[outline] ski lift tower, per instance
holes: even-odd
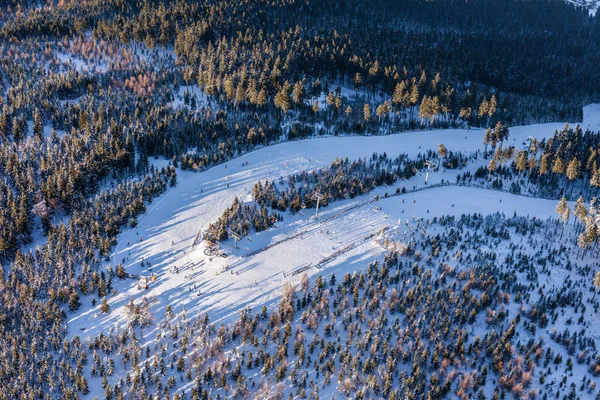
[[[315,219],[318,219],[318,211],[320,203],[320,201],[324,199],[324,196],[319,192],[315,192],[311,197],[312,199],[317,201],[315,217]]]
[[[234,248],[237,249],[238,249],[237,243],[241,240],[241,236],[238,234],[232,231],[228,233],[230,234],[229,235],[234,238]]]
[[[435,164],[428,160],[426,160],[424,164],[427,166],[427,169],[425,183],[426,185],[428,182],[428,177],[430,170],[430,168],[435,167]]]

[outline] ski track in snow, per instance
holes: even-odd
[[[385,136],[336,137],[318,138],[284,143],[257,150],[202,172],[178,171],[178,184],[149,205],[135,228],[124,228],[106,267],[123,261],[128,273],[145,277],[156,276],[156,282],[149,282],[149,290],[138,290],[138,281],[113,279],[113,286],[117,294],[108,298],[112,310],[107,316],[99,313],[99,298],[95,307],[91,306],[93,295],[82,297],[80,310],[68,316],[69,335],[86,337],[123,328],[126,323],[124,307],[132,298],[137,304],[144,297],[151,299],[154,324],[145,332],[159,329],[156,324],[164,319],[166,306],[170,305],[176,315],[185,310],[189,319],[208,311],[212,322],[230,320],[246,307],[272,306],[281,294],[281,288],[286,281],[298,284],[302,274],[284,277],[284,273],[306,264],[315,264],[345,246],[357,245],[318,269],[313,267],[306,271],[311,276],[335,273],[339,278],[346,272],[366,267],[370,261],[382,256],[385,250],[374,241],[363,239],[387,227],[401,230],[405,220],[415,217],[431,218],[435,216],[503,212],[508,216],[514,213],[542,218],[554,217],[556,201],[531,198],[487,189],[450,186],[435,188],[382,199],[378,202],[351,210],[334,219],[322,222],[310,220],[315,210],[305,210],[303,216],[284,213],[284,221],[266,232],[255,233],[239,242],[239,249],[234,249],[231,240],[220,246],[228,254],[228,258],[216,257],[211,261],[203,252],[203,242],[192,250],[191,246],[197,233],[217,218],[236,196],[242,200],[247,200],[257,180],[273,179],[329,165],[337,157],[353,160],[384,152],[393,157],[403,153],[415,156],[443,143],[449,150],[470,153],[483,149],[483,129],[453,129],[445,130],[411,132]],[[410,189],[423,186],[424,176],[417,175],[409,181],[399,182],[391,187],[379,187],[369,194],[349,200],[337,201],[319,210],[320,219],[324,220],[344,209],[370,199],[376,194],[394,193],[397,187]],[[551,136],[556,129],[564,129],[564,122],[511,128],[507,144],[523,149],[529,136],[540,138]],[[600,103],[584,107],[584,129],[600,130]],[[462,170],[441,170],[429,175],[429,185],[455,179],[457,174],[477,168],[471,164]],[[251,257],[241,256],[304,230],[299,238],[289,240]],[[159,167],[169,164],[165,159],[154,162]],[[151,262],[151,268],[141,266],[142,261]],[[171,273],[175,266],[180,267],[180,273]]]

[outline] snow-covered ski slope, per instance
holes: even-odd
[[[300,281],[301,274],[292,274],[299,268],[312,276],[324,271],[342,273],[366,266],[368,261],[381,256],[385,250],[380,246],[382,229],[401,235],[407,220],[416,217],[431,218],[435,216],[503,212],[508,215],[515,213],[543,218],[555,215],[556,201],[538,199],[485,189],[450,186],[437,187],[367,203],[376,194],[394,193],[397,187],[424,187],[424,176],[418,176],[388,188],[380,188],[367,195],[333,203],[319,212],[320,222],[310,218],[315,210],[306,210],[303,216],[285,213],[284,220],[268,231],[243,239],[235,250],[231,240],[220,247],[228,257],[209,257],[204,254],[204,242],[192,250],[194,238],[223,212],[237,196],[244,201],[249,200],[253,185],[259,180],[271,179],[328,165],[335,157],[354,159],[371,156],[375,152],[395,156],[402,153],[416,155],[443,143],[450,151],[473,152],[483,149],[483,130],[460,130],[456,129],[405,133],[387,136],[367,137],[331,137],[289,142],[257,150],[203,172],[178,171],[178,185],[147,206],[147,212],[139,219],[137,227],[123,230],[108,266],[123,262],[128,273],[135,275],[136,279],[114,280],[113,285],[117,293],[109,298],[111,312],[105,316],[99,312],[99,302],[92,308],[90,295],[82,299],[83,307],[69,318],[69,334],[85,337],[125,327],[125,306],[132,298],[137,304],[144,296],[150,301],[155,322],[163,320],[166,307],[170,305],[177,315],[185,309],[188,319],[208,311],[212,321],[226,320],[246,307],[258,307],[276,300],[285,280]],[[564,128],[563,122],[511,128],[508,144],[521,148],[530,136],[540,139],[552,135],[555,130]],[[600,105],[594,104],[584,108],[583,129],[600,130]],[[435,172],[429,175],[429,187],[444,180],[455,181],[457,170]],[[244,256],[271,243],[280,243],[251,257]],[[335,254],[339,254],[319,269],[313,266]],[[158,161],[158,166],[168,162]],[[148,289],[143,289],[147,279]]]

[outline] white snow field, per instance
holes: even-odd
[[[349,200],[335,202],[319,211],[319,221],[310,218],[315,210],[306,210],[303,216],[285,213],[283,221],[270,230],[243,239],[236,250],[231,239],[220,247],[227,257],[209,257],[204,254],[204,242],[192,250],[192,244],[198,232],[207,228],[237,196],[243,201],[249,200],[253,186],[258,180],[272,179],[329,165],[335,157],[354,159],[371,156],[375,152],[395,156],[401,153],[416,155],[443,143],[450,151],[473,152],[483,149],[483,130],[454,129],[405,133],[387,136],[367,137],[330,137],[283,143],[258,150],[203,172],[178,171],[178,185],[147,206],[147,212],[139,219],[137,228],[126,229],[118,236],[118,243],[106,267],[123,262],[128,272],[139,279],[112,280],[117,294],[109,298],[111,311],[107,316],[99,313],[99,303],[91,307],[92,296],[83,297],[81,311],[69,315],[69,335],[85,337],[120,329],[126,326],[125,306],[132,298],[136,303],[144,297],[151,300],[153,320],[161,321],[169,304],[177,315],[185,309],[189,319],[208,311],[212,322],[225,321],[247,307],[257,307],[277,298],[285,280],[298,281],[302,275],[293,273],[298,269],[311,275],[324,272],[340,274],[366,266],[368,261],[382,255],[385,250],[377,243],[383,229],[402,231],[405,221],[414,217],[431,218],[435,216],[502,212],[507,215],[518,214],[541,218],[554,217],[556,201],[538,199],[485,189],[450,186],[431,188],[366,204],[375,194],[394,193],[397,187],[424,187],[424,176],[418,176],[389,188],[381,187],[369,194]],[[552,135],[555,129],[565,128],[561,122],[511,128],[509,143],[519,147],[530,136],[540,139]],[[595,128],[600,121],[600,104],[585,106],[583,128]],[[455,179],[457,171],[440,171],[429,175],[429,185]],[[337,252],[341,254],[318,268],[317,263]],[[268,244],[276,244],[266,250],[246,258],[248,253],[262,248]],[[157,161],[156,165],[166,165],[167,161]]]

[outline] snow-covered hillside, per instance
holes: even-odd
[[[600,103],[583,107],[586,101],[600,101],[599,46],[596,13],[600,0],[356,1],[321,0],[237,1],[0,1],[0,400],[24,399],[145,400],[494,399],[600,399],[600,340],[594,329],[600,319]]]
[[[243,262],[256,264],[245,275],[238,276],[221,272],[229,265],[240,263],[238,254],[243,255],[245,248],[254,249],[257,244],[276,239],[275,230],[253,238],[254,244],[244,240],[239,251],[233,250],[227,258],[214,258],[211,262],[203,253],[203,246],[192,249],[192,244],[199,231],[207,228],[236,197],[248,200],[253,186],[258,180],[275,179],[294,173],[326,166],[336,157],[354,159],[371,156],[375,152],[381,153],[418,155],[443,143],[450,151],[473,152],[482,149],[484,130],[441,130],[372,137],[333,137],[290,142],[261,149],[200,173],[181,171],[178,178],[180,184],[148,206],[148,211],[140,219],[136,228],[127,230],[120,235],[110,266],[123,262],[128,273],[150,278],[153,274],[157,277],[148,290],[138,291],[138,281],[119,282],[115,287],[118,293],[109,302],[115,311],[109,317],[102,317],[97,308],[86,308],[70,319],[71,334],[80,334],[80,328],[85,327],[87,336],[125,322],[119,311],[129,300],[149,296],[157,299],[156,319],[162,318],[166,305],[171,304],[175,311],[188,310],[188,316],[209,310],[216,319],[237,314],[241,308],[260,304],[282,285],[285,270],[314,260],[315,254],[326,255],[332,246],[326,229],[318,234],[310,244],[302,240],[274,249],[268,254]],[[435,188],[408,196],[406,201],[419,200],[420,205],[405,208],[405,217],[426,216],[428,209],[431,216],[472,212],[501,212],[537,215],[543,219],[554,215],[554,201],[520,199],[516,201],[513,195],[481,189],[449,188]],[[560,123],[511,128],[510,144],[521,145],[530,136],[540,139],[565,126]],[[585,108],[584,128],[598,123],[600,105],[590,105]],[[401,215],[402,209],[394,199],[389,201],[392,207],[382,206],[393,225]],[[430,175],[430,184],[456,178],[454,170]],[[349,205],[367,199],[357,198],[350,202],[342,202],[322,213],[323,217]],[[423,186],[424,178],[418,177],[412,181],[399,183],[399,187]],[[257,296],[254,282],[263,281],[262,291],[268,294]],[[277,257],[277,251],[287,254],[295,246],[294,257]],[[310,224],[308,212],[297,224]],[[345,221],[354,222],[355,214],[350,214]],[[333,264],[345,265],[343,256]],[[176,267],[180,268],[180,274],[170,273]],[[393,193],[395,187],[379,191]],[[89,324],[89,317],[94,317],[97,323]],[[319,244],[326,247],[319,250],[312,247]],[[371,249],[372,256],[382,252]],[[364,217],[367,222],[371,217],[368,212]],[[140,264],[150,262],[151,268]],[[491,208],[473,207],[480,204]],[[363,251],[355,250],[349,256]],[[291,231],[294,225],[285,228]]]
[[[597,11],[600,6],[600,1],[596,0],[565,0],[566,2],[580,6],[589,10],[590,14],[590,15],[595,16]]]
[[[206,241],[192,247],[198,234],[237,198],[250,202],[253,185],[259,180],[272,180],[305,170],[314,170],[328,165],[336,157],[354,159],[369,157],[374,153],[418,155],[443,143],[450,151],[471,154],[482,151],[483,130],[442,130],[408,133],[378,137],[333,137],[290,142],[261,149],[200,173],[182,171],[178,172],[178,185],[150,204],[135,228],[129,228],[119,235],[117,245],[106,266],[110,270],[121,262],[132,279],[113,280],[114,295],[109,298],[110,314],[101,313],[99,304],[91,306],[92,296],[81,298],[83,308],[68,317],[69,336],[92,337],[126,328],[131,317],[130,302],[147,304],[150,320],[163,322],[173,315],[193,320],[207,313],[213,322],[231,323],[247,308],[257,311],[263,304],[272,307],[279,302],[287,283],[300,285],[305,276],[314,279],[318,275],[344,276],[383,258],[387,251],[389,241],[405,242],[423,222],[444,216],[458,217],[470,213],[516,215],[544,221],[555,217],[556,201],[532,198],[481,188],[439,185],[456,181],[456,171],[442,169],[429,175],[427,186],[421,173],[407,181],[400,181],[392,187],[380,187],[369,194],[333,203],[319,210],[319,219],[314,219],[314,209],[295,215],[286,213],[284,219],[269,230],[243,238],[235,249],[232,239],[222,244],[217,255],[205,255]],[[565,124],[544,124],[511,128],[509,144],[522,147],[531,136],[542,140]],[[583,128],[595,129],[600,121],[600,104],[585,107]],[[142,331],[150,346],[158,332],[164,332],[164,327],[152,323]],[[558,287],[564,275],[547,276],[548,287]],[[480,159],[468,165],[465,170],[472,171],[487,162]],[[385,198],[401,189],[407,189],[409,193]],[[167,161],[156,161],[157,166],[166,165]],[[380,195],[380,201],[373,201],[375,195]]]

